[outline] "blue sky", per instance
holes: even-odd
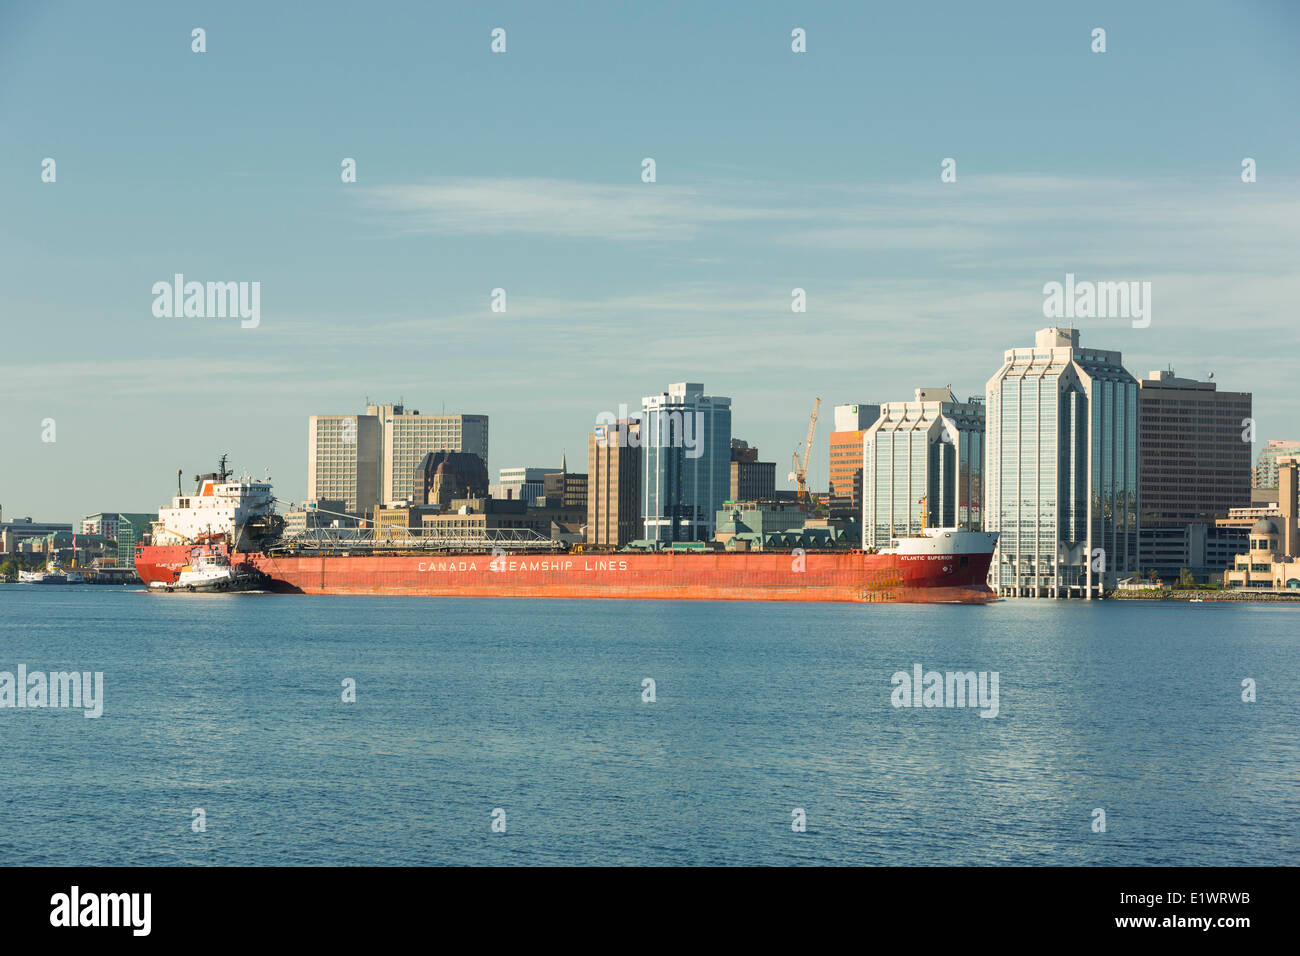
[[[193,475],[227,451],[238,468],[271,473],[285,502],[305,494],[307,415],[360,411],[366,398],[491,416],[491,467],[581,460],[594,415],[686,379],[733,398],[733,429],[785,472],[813,404],[907,399],[915,386],[951,383],[959,394],[980,394],[1006,348],[1032,343],[1049,280],[1151,281],[1154,315],[1144,330],[1121,319],[1079,320],[1084,344],[1120,350],[1135,375],[1163,366],[1254,394],[1260,439],[1300,437],[1294,406],[1300,302],[1300,7],[1291,3],[896,4],[612,4],[0,4],[0,501],[6,515],[69,521],[96,510],[154,510],[171,493],[177,468]],[[261,282],[261,325],[242,330],[237,320],[154,318],[152,285],[179,272],[192,280]],[[821,425],[810,479],[825,485],[827,427]],[[492,28],[507,30],[507,53],[489,52]],[[793,287],[807,289],[808,312],[789,311]],[[357,159],[358,182],[340,182],[342,158]],[[1090,52],[1092,28],[1107,29],[1107,53]],[[806,29],[808,53],[790,52],[792,28]],[[939,182],[944,157],[957,159],[957,183]],[[207,53],[191,53],[191,28],[206,29]],[[640,182],[642,157],[656,159],[657,182]],[[1241,183],[1240,162],[1257,160],[1258,182]],[[490,312],[489,295],[507,289],[507,313]],[[56,159],[57,182],[41,182],[42,158]],[[41,442],[43,419],[55,419],[57,441]]]

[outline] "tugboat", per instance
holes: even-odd
[[[242,566],[232,567],[226,554],[222,552],[199,547],[192,552],[191,563],[182,567],[174,582],[152,581],[148,585],[151,591],[170,593],[177,591],[194,592],[231,592],[261,590],[269,584],[268,576],[250,567]]]

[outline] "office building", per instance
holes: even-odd
[[[916,388],[913,401],[884,403],[862,439],[862,538],[864,547],[885,548],[900,536],[919,534],[924,526],[980,530],[982,526],[985,415],[983,401],[976,397],[960,403],[948,387]]]
[[[133,568],[136,545],[152,539],[154,525],[158,520],[157,513],[118,513],[117,518],[117,566]]]
[[[1155,370],[1139,382],[1140,439],[1139,456],[1141,519],[1142,528],[1212,521],[1232,508],[1250,505],[1252,445],[1242,435],[1253,410],[1251,393],[1218,391],[1216,382],[1177,378],[1171,370]]]
[[[498,483],[491,486],[490,493],[493,498],[522,500],[530,504],[545,494],[545,475],[556,473],[559,469],[548,467],[514,466],[500,469]]]
[[[758,460],[758,449],[734,437],[731,441],[731,454],[728,501],[768,501],[775,499],[775,462],[763,462]]]
[[[418,409],[407,411],[402,404],[367,405],[367,415],[374,416],[378,423],[379,481],[379,501],[385,504],[406,501],[413,495],[415,467],[427,453],[442,451],[476,454],[488,467],[488,417],[484,415],[444,414],[421,414]]]
[[[731,399],[705,395],[702,383],[673,383],[662,394],[643,397],[641,420],[642,456],[642,520],[645,538],[656,542],[707,541],[713,536],[717,512],[728,495],[730,482]]]
[[[379,501],[379,420],[374,414],[314,415],[309,417],[307,501],[325,500],[342,501],[347,512],[360,515],[373,511]]]
[[[1242,534],[1217,527],[1215,522],[1235,508],[1248,507],[1251,500],[1251,444],[1245,431],[1252,413],[1251,393],[1219,391],[1216,382],[1179,378],[1171,370],[1154,370],[1139,382],[1139,494],[1140,506],[1139,566],[1144,574],[1154,570],[1162,580],[1177,580],[1185,568],[1198,581],[1218,579],[1244,544]]]
[[[596,425],[588,440],[587,541],[597,547],[620,548],[641,537],[640,492],[641,467],[640,424],[638,420],[621,419],[613,423]]]
[[[561,470],[543,476],[543,495],[547,500],[547,506],[557,506],[567,509],[580,509],[585,515],[588,505],[588,475],[580,473],[568,473],[567,468],[567,456],[562,454]]]
[[[833,430],[829,437],[829,514],[833,517],[849,517],[860,520],[863,506],[863,442],[867,431],[880,416],[880,405],[861,403],[836,405],[833,414]]]
[[[1077,329],[1050,328],[1037,331],[1034,347],[1007,349],[1002,366],[986,385],[987,438],[984,528],[1000,534],[992,572],[994,590],[1007,596],[1095,596],[1138,571],[1138,450],[1139,406],[1137,381],[1122,365],[1120,352],[1082,347]]]

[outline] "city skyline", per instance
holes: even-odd
[[[177,469],[172,468],[169,475],[170,484],[161,490],[157,505],[142,508],[118,506],[117,502],[90,502],[95,506],[78,509],[75,514],[64,515],[59,509],[67,510],[61,504],[54,511],[28,511],[14,508],[0,499],[0,519],[7,521],[29,517],[38,522],[43,521],[71,523],[77,527],[86,516],[103,511],[132,512],[152,512],[169,502],[176,491],[174,483]],[[834,430],[834,423],[823,416],[817,426],[813,458],[809,468],[809,488],[820,493],[829,493],[828,474],[830,447],[830,437]],[[312,468],[311,435],[318,419],[357,419],[366,417],[366,411],[323,414],[314,413],[307,416],[307,433],[304,437],[302,460],[299,464],[304,488],[310,485],[308,478]],[[789,490],[794,487],[793,482],[786,480],[782,464],[783,456],[773,453],[746,437],[750,432],[738,433],[734,423],[731,430],[732,436],[747,441],[751,447],[758,447],[760,455],[764,460],[777,462],[778,488]],[[181,467],[183,487],[190,491],[194,476],[213,471],[217,457],[230,452],[222,449],[213,451],[211,459],[193,463],[192,467]],[[1250,456],[1250,465],[1245,474],[1252,479],[1260,455],[1272,444],[1290,444],[1290,440],[1276,438],[1257,432]],[[518,455],[513,456],[489,449],[491,460],[499,463],[499,468],[488,469],[493,476],[501,469],[522,469],[524,458]],[[235,475],[246,473],[257,480],[263,476],[263,470],[246,466],[231,453],[231,466]],[[277,493],[277,499],[283,507],[291,503],[300,505],[309,500],[305,492],[294,499]],[[1138,372],[1125,357],[1123,367],[1139,379],[1155,369]],[[915,400],[901,397],[897,399],[886,398],[879,404],[900,406]],[[584,439],[589,436],[593,428],[601,424],[603,420],[594,416],[586,426]],[[955,401],[964,402],[964,392],[954,386],[951,390]],[[634,418],[644,413],[639,403],[630,406],[630,413]],[[451,411],[433,413],[441,417],[459,416],[465,413]],[[983,388],[969,393],[972,398],[984,400]],[[825,405],[845,404],[838,397],[828,400],[823,397]],[[271,475],[276,487],[290,484]],[[1229,385],[1216,377],[1212,381],[1215,385]],[[551,453],[543,451],[538,460],[543,460]],[[376,484],[380,470],[376,465]],[[595,415],[609,415],[607,411]],[[1104,349],[1099,345],[1093,345],[1097,349]],[[807,427],[806,417],[802,427]],[[580,466],[586,468],[585,460]]]
[[[1026,4],[996,23],[956,3],[909,12],[746,5],[745,16],[702,27],[683,4],[559,17],[518,4],[491,11],[394,6],[390,21],[253,9],[179,12],[161,4],[129,24],[106,9],[10,8],[0,14],[0,209],[0,258],[8,267],[1,291],[1,501],[7,517],[155,509],[171,495],[175,471],[205,472],[224,450],[240,470],[271,473],[285,501],[306,497],[304,420],[404,397],[413,407],[488,415],[493,462],[553,461],[559,448],[583,448],[592,417],[672,381],[704,381],[735,401],[734,433],[782,464],[801,441],[814,396],[828,403],[902,401],[920,384],[976,396],[1005,349],[1044,325],[1044,285],[1065,280],[1151,283],[1150,325],[1117,318],[1077,319],[1084,341],[1121,352],[1136,376],[1158,367],[1254,393],[1259,439],[1296,434],[1290,387],[1300,331],[1283,304],[1300,294],[1300,130],[1282,121],[1297,90],[1295,10],[1257,3],[1253,18],[1222,19],[1216,4],[1189,3],[1176,16],[1103,4],[1088,16]],[[153,285],[179,274],[196,281],[260,282],[260,321],[155,317]],[[827,485],[825,425],[809,471],[814,487]],[[490,29],[508,29],[508,53],[490,53]],[[1089,50],[1095,25],[1109,30],[1106,53]],[[807,29],[807,53],[791,53],[790,30]],[[207,29],[206,52],[191,52],[192,27]],[[357,182],[341,182],[340,163],[355,158]],[[1258,181],[1242,182],[1243,158],[1258,162]],[[805,290],[807,312],[791,312],[792,289]],[[42,159],[57,160],[57,180],[42,182]],[[641,182],[644,158],[656,159],[656,182]],[[496,288],[507,290],[506,312],[490,311]],[[944,159],[955,158],[956,182],[941,181]],[[299,125],[283,126],[288,102]]]

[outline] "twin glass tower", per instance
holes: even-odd
[[[1138,570],[1138,383],[1122,366],[1120,352],[1080,348],[1078,329],[1047,328],[1037,332],[1034,347],[1006,350],[1002,367],[986,384],[987,439],[985,529],[1001,532],[992,570],[994,591],[1007,596],[1092,596]]]
[[[1135,574],[1138,568],[1138,381],[1122,367],[1120,352],[1081,348],[1077,329],[1046,328],[1037,332],[1034,347],[1006,350],[1002,366],[988,382],[984,398],[958,402],[947,387],[917,389],[914,402],[885,403],[863,443],[863,546],[883,549],[902,536],[919,534],[924,526],[996,531],[1001,533],[991,572],[994,591],[1007,596],[1090,597],[1114,586],[1119,577]]]

